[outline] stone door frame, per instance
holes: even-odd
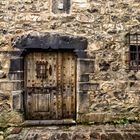
[[[24,95],[24,57],[29,51],[38,50],[45,51],[49,50],[55,51],[60,50],[58,51],[64,50],[68,51],[69,50],[73,51],[77,58],[77,63],[76,70],[77,68],[76,83],[76,94],[77,98],[76,111],[76,121],[78,117],[79,108],[80,104],[79,101],[81,90],[82,85],[83,87],[83,83],[81,86],[80,82],[83,76],[82,73],[81,68],[82,68],[87,65],[88,60],[87,57],[85,49],[87,49],[87,44],[88,46],[87,40],[86,38],[77,36],[73,36],[68,34],[48,33],[50,32],[44,33],[40,33],[36,32],[38,33],[31,33],[24,35],[15,37],[12,41],[12,47],[17,49],[15,50],[17,51],[13,51],[13,55],[14,57],[15,58],[11,59],[9,73],[9,79],[13,81],[13,80],[18,81],[15,85],[15,89],[12,91],[13,103],[13,110],[17,111],[22,114],[24,114],[24,107],[23,103]],[[66,123],[70,123],[74,122],[69,120],[67,121],[62,120],[64,121],[55,122],[51,121],[46,122],[46,123],[47,124],[53,123],[56,124],[61,123],[59,124]],[[36,121],[37,124],[45,124],[45,123],[45,122],[39,122]],[[29,121],[32,125],[34,122]]]

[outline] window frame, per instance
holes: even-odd
[[[134,34],[130,34],[130,32],[127,36],[127,41],[129,49],[129,54],[128,52],[129,58],[128,62],[129,64],[129,70],[136,70],[136,71],[140,70],[140,34],[136,33]],[[132,50],[132,46],[136,48],[135,50]],[[135,57],[135,59],[131,59],[134,57]],[[137,65],[134,65],[135,64]]]

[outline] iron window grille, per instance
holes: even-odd
[[[138,70],[136,71],[140,70],[140,34],[136,33],[134,34],[130,34],[130,32],[127,36],[127,41],[129,48],[128,57],[129,55],[129,61],[128,59],[129,66],[129,70]]]

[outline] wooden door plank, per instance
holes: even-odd
[[[57,115],[59,119],[62,119],[62,53],[58,52],[57,55],[57,91],[58,89],[57,94]]]
[[[75,59],[72,58],[74,58],[72,54],[70,53],[64,53],[63,56],[63,81],[62,79],[63,83],[63,114],[64,118],[73,118],[74,115],[73,115],[75,111],[75,101],[74,103],[75,99]]]

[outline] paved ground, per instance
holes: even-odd
[[[127,125],[89,125],[84,125],[64,126],[54,126],[34,127],[27,127],[23,128],[15,127],[11,127],[4,131],[6,132],[4,134],[1,130],[0,133],[0,140],[4,139],[5,140],[140,140],[140,124],[136,124],[130,125],[131,124]]]

